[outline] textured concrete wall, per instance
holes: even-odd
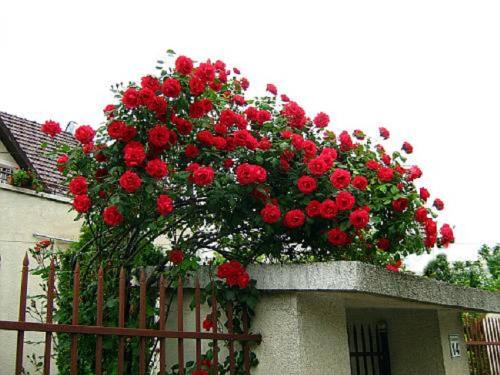
[[[33,246],[39,239],[34,237],[32,233],[39,233],[61,238],[72,239],[77,239],[80,227],[78,222],[73,221],[74,213],[68,211],[70,207],[64,200],[49,199],[38,196],[24,190],[8,186],[0,185],[0,205],[1,209],[0,226],[0,320],[16,320],[18,315],[18,308],[20,285],[20,272],[24,255],[28,248]],[[0,374],[14,374],[14,363],[16,336],[15,332],[0,331],[0,342],[2,346],[0,353]],[[30,276],[29,295],[39,293],[38,282],[35,277]],[[41,340],[44,336],[38,333],[27,333],[25,337],[29,340]],[[31,354],[34,350],[25,348],[25,354]],[[56,246],[62,247],[67,246],[63,243],[56,242]],[[39,346],[37,350],[39,354],[43,348]],[[32,258],[30,262],[35,262]]]
[[[466,346],[464,341],[463,326],[460,316],[460,312],[451,310],[438,310],[438,316],[443,357],[443,361],[446,374],[456,374],[460,375],[465,374],[469,374],[469,369],[467,357]],[[452,358],[449,343],[449,336],[454,334],[458,335],[460,341],[459,341],[461,356],[459,357]]]

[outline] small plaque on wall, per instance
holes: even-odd
[[[460,345],[459,335],[457,334],[452,334],[450,335],[449,336],[449,341],[451,357],[456,358],[461,356]]]

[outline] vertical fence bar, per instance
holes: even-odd
[[[230,375],[234,375],[236,374],[235,363],[234,340],[230,338],[228,348],[229,346],[229,357],[230,371]],[[233,314],[233,306],[231,302],[230,301],[227,305],[228,330],[229,335],[234,335]]]
[[[21,281],[20,298],[19,309],[18,322],[24,322],[26,318],[26,304],[27,294],[28,276],[28,272],[29,262],[28,255],[26,252],[23,262]],[[15,374],[20,375],[23,370],[23,357],[24,335],[24,331],[19,330],[17,334],[16,362]]]
[[[72,325],[78,325],[79,296],[80,288],[80,266],[78,261],[74,270],[73,277],[73,295],[72,318]],[[76,375],[78,371],[78,348],[77,346],[78,342],[78,338],[77,334],[71,334],[71,375]]]
[[[368,375],[368,369],[367,358],[366,351],[367,353],[366,346],[366,339],[365,332],[363,324],[361,324],[360,331],[362,343],[363,359],[363,363],[365,375]]]
[[[250,361],[249,342],[247,341],[242,342],[243,348],[243,359],[244,375],[250,375]],[[245,335],[249,334],[249,321],[248,310],[246,306],[243,309],[242,315],[243,325],[243,332]]]
[[[372,334],[371,326],[372,325],[368,324],[367,329],[367,331],[369,339],[369,344],[370,356],[372,372],[373,373],[375,374],[376,370],[375,369],[374,356],[375,358],[375,350],[374,350]]]
[[[103,269],[101,264],[98,271],[97,299],[97,309],[96,326],[103,326],[103,312],[104,290]],[[97,335],[96,340],[96,356],[95,371],[96,375],[102,375],[102,357],[103,339],[103,335]]]
[[[54,258],[52,258],[50,264],[47,289],[46,322],[47,324],[51,324],[53,319],[53,310],[54,290],[55,268]],[[44,362],[44,366],[43,375],[50,375],[51,355],[52,336],[52,332],[47,332],[45,335]]]
[[[164,275],[162,274],[159,281],[159,300],[160,308],[159,306],[160,313],[159,330],[165,330],[166,314],[166,308],[165,303],[166,305],[165,294],[165,282]],[[159,374],[161,375],[165,375],[166,362],[165,343],[165,338],[160,338],[160,360],[159,367],[160,365]]]
[[[201,331],[201,293],[200,288],[199,277],[197,274],[195,282],[195,318],[196,332],[198,335]],[[196,367],[199,371],[201,368],[201,340],[198,336],[196,339]]]
[[[215,285],[213,281],[211,282],[212,296],[212,317],[211,317],[213,324],[213,333],[217,333],[217,326],[218,322],[217,311],[217,302],[215,294]],[[213,375],[218,375],[219,371],[218,350],[219,352],[218,346],[218,342],[217,340],[213,340]]]
[[[144,269],[142,269],[140,275],[140,305],[139,328],[143,329],[146,328],[146,279]],[[146,370],[145,356],[146,344],[146,337],[139,337],[139,374],[144,375]]]
[[[182,334],[184,330],[183,325],[183,312],[184,314],[183,307],[183,284],[182,279],[179,275],[178,282],[178,286],[177,290],[178,298],[178,311],[177,324],[178,332]],[[179,375],[184,375],[184,345],[182,337],[178,339],[178,357],[179,371]]]
[[[356,326],[354,324],[353,327],[353,332],[354,350],[355,354],[356,370],[356,374],[359,375],[360,375],[359,353],[358,348],[358,342]]]
[[[125,271],[123,267],[121,267],[119,278],[119,311],[118,324],[121,329],[125,326],[125,302],[126,304],[125,297]],[[123,375],[123,370],[125,358],[124,359],[125,345],[125,337],[120,335],[119,339],[118,362],[118,375]]]

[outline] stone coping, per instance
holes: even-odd
[[[495,293],[473,288],[464,287],[410,274],[392,272],[380,267],[356,261],[333,261],[329,262],[289,265],[268,264],[260,265],[249,265],[248,270],[252,278],[256,280],[258,290],[273,292],[288,291],[307,292],[358,293],[378,297],[455,309],[472,311],[500,313],[500,293]],[[203,286],[209,282],[206,269],[201,272],[200,281]],[[193,280],[188,280],[186,287],[193,287]]]
[[[248,269],[252,278],[256,279],[258,289],[268,291],[301,291],[344,292],[361,293],[393,298],[459,309],[500,313],[500,293],[489,292],[478,289],[459,286],[414,275],[388,271],[383,268],[372,265],[354,261],[334,261],[330,262],[292,265],[251,265]]]

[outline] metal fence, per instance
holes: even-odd
[[[351,375],[391,375],[387,328],[376,324],[374,328],[369,324],[352,324],[348,326],[348,335],[351,369]]]
[[[139,339],[139,374],[146,374],[146,340],[156,338],[160,341],[159,362],[159,374],[166,374],[166,339],[177,339],[178,375],[184,375],[184,340],[196,340],[196,353],[195,362],[197,369],[201,369],[202,361],[201,346],[203,340],[210,340],[213,344],[213,374],[217,375],[219,371],[218,341],[228,341],[229,373],[235,375],[236,371],[234,341],[242,342],[243,352],[243,374],[250,375],[250,355],[249,342],[261,342],[261,336],[249,333],[247,312],[243,311],[243,333],[235,333],[233,327],[233,307],[230,303],[224,308],[228,318],[227,332],[218,332],[217,324],[214,324],[211,332],[201,332],[201,292],[198,277],[195,281],[195,331],[184,331],[183,300],[183,282],[179,277],[177,291],[177,330],[173,331],[166,330],[167,313],[165,308],[167,291],[165,278],[161,277],[158,284],[159,316],[159,328],[147,328],[146,323],[146,280],[144,271],[141,272],[139,283],[140,292],[139,315],[139,328],[125,327],[126,286],[125,269],[121,269],[119,279],[119,306],[118,327],[103,326],[104,284],[102,267],[98,270],[97,293],[97,317],[95,325],[79,325],[80,270],[78,263],[73,273],[73,289],[72,320],[71,324],[57,324],[53,322],[55,286],[55,262],[51,261],[47,289],[46,323],[26,322],[26,311],[29,265],[27,254],[23,261],[18,321],[0,321],[0,330],[12,330],[17,331],[16,366],[15,375],[22,374],[23,366],[24,334],[28,331],[45,332],[44,361],[44,374],[50,374],[52,343],[52,333],[68,333],[71,338],[70,373],[73,375],[78,373],[78,335],[96,335],[96,352],[95,374],[102,374],[103,336],[115,336],[119,337],[117,374],[121,375],[124,371],[125,355],[125,339],[131,337]],[[217,316],[217,303],[214,286],[212,282],[212,316]]]
[[[469,364],[471,375],[500,375],[500,318],[496,317],[484,317],[479,318],[466,316],[464,318],[464,327],[465,339]]]

